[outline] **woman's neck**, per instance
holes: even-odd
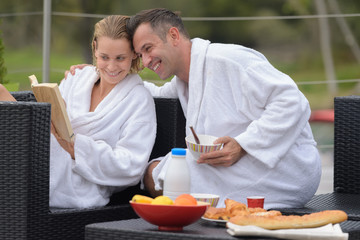
[[[111,91],[115,86],[116,85],[109,85],[104,82],[100,81],[102,80],[100,78],[94,85],[93,89],[92,90],[91,100],[90,111],[91,112],[95,111],[96,108],[100,103]]]

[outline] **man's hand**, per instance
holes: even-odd
[[[54,135],[58,142],[64,150],[68,152],[71,155],[72,159],[75,159],[74,150],[74,144],[72,141],[71,143],[61,138],[58,134],[52,122],[51,125],[51,133]]]
[[[222,149],[217,151],[202,154],[198,160],[197,159],[197,163],[201,164],[204,163],[214,166],[221,166],[228,167],[234,164],[235,163],[246,154],[246,152],[239,144],[235,139],[227,136],[223,137],[219,137],[214,143],[217,144],[222,143],[224,144]]]
[[[79,64],[75,65],[72,65],[69,70],[66,70],[64,74],[65,76],[65,80],[70,72],[71,75],[73,75],[75,74],[75,70],[78,69],[82,69],[87,66],[91,66],[91,64]]]

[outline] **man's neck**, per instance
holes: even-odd
[[[182,50],[183,53],[185,53],[181,56],[183,57],[182,61],[183,63],[180,70],[176,76],[183,81],[187,83],[189,82],[190,65],[191,59],[191,50],[192,42],[189,40],[185,40],[184,43]]]

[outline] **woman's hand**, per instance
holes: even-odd
[[[74,150],[74,144],[73,142],[69,142],[60,137],[55,128],[52,122],[51,123],[51,133],[54,135],[58,142],[64,150],[68,152],[71,155],[72,159],[75,159]]]

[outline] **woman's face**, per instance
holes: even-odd
[[[99,72],[101,80],[107,83],[112,84],[117,84],[126,77],[130,70],[132,61],[136,57],[135,53],[131,50],[131,46],[129,41],[124,38],[115,40],[108,37],[101,37],[97,39],[95,50],[96,64]]]

